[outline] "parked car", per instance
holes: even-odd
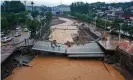
[[[28,32],[28,28],[24,28],[24,32]]]
[[[15,37],[21,36],[21,33],[17,32],[16,33],[14,36]]]
[[[5,35],[2,31],[0,35],[2,37]]]
[[[16,31],[20,31],[20,27],[16,27]]]
[[[16,30],[19,30],[21,28],[17,27]]]
[[[7,42],[12,40],[14,38],[10,37],[3,37],[1,40],[1,42]]]

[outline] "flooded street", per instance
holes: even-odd
[[[14,70],[12,75],[11,75],[4,80],[124,80],[124,79],[120,74],[120,73],[115,70],[109,65],[106,64],[107,69],[106,69],[102,61],[89,60],[85,60],[79,59],[81,60],[70,59],[63,57],[51,57],[45,56],[47,57],[37,57],[32,61],[29,64],[33,66],[34,67],[22,67]],[[109,73],[107,70],[108,69],[109,69]]]
[[[31,67],[22,67],[14,69],[13,74],[4,79],[7,80],[124,80],[124,77],[110,65],[106,64],[102,61],[95,60],[89,59],[71,59],[66,57],[50,56],[44,56],[42,57],[37,57],[32,60],[29,64],[33,66]],[[54,29],[51,34],[51,36],[50,34],[51,40],[57,40],[57,42],[64,43],[67,41],[73,41],[72,36],[70,35],[77,33],[77,30],[66,30]],[[74,21],[69,19],[63,18],[59,18],[62,20],[66,21],[65,23],[52,26],[51,28],[55,28],[70,29],[77,29],[76,26],[71,26],[71,25]]]
[[[61,43],[65,43],[67,41],[73,42],[72,35],[72,34],[76,34],[78,30],[66,30],[69,29],[77,29],[77,27],[76,26],[72,26],[72,25],[74,21],[75,20],[72,20],[64,18],[58,18],[60,19],[67,22],[60,24],[59,24],[52,26],[51,25],[52,32],[50,36],[51,39],[49,40],[57,40],[57,42]]]

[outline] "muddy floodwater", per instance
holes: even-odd
[[[14,73],[5,79],[6,80],[124,80],[124,79],[120,73],[113,69],[112,66],[105,64],[105,66],[104,67],[104,63],[101,61],[92,60],[86,59],[71,59],[64,57],[56,57],[58,56],[52,57],[53,56],[49,57],[47,56],[45,57],[37,57],[32,60],[29,64],[33,66],[34,67],[23,67],[17,68],[12,72]],[[105,67],[106,66],[106,69]]]
[[[13,70],[13,74],[4,79],[7,80],[124,80],[123,76],[110,65],[106,64],[102,61],[95,60],[89,59],[72,59],[65,57],[60,57],[54,56],[56,57],[50,56],[47,56],[43,57],[37,57],[32,60],[29,64],[30,65],[32,65],[32,67],[22,67],[16,68]],[[63,18],[59,18],[66,21],[65,23],[52,26],[51,29],[53,28],[53,31],[52,32],[50,36],[51,38],[51,40],[57,40],[57,42],[64,43],[67,41],[73,41],[72,36],[70,35],[78,33],[77,32],[77,30],[63,30],[66,29],[77,29],[76,26],[72,26],[71,24],[75,21],[69,19]],[[54,29],[55,28],[63,28],[61,29]]]
[[[74,22],[76,21],[65,18],[59,18],[59,19],[67,22],[64,23],[51,26],[52,32],[50,36],[50,40],[55,40],[60,43],[65,43],[67,41],[73,42],[72,36],[73,34],[77,34],[77,31],[79,30],[66,30],[69,29],[77,29],[77,27],[76,26],[72,26],[73,22]]]

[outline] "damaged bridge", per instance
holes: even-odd
[[[38,51],[44,52],[45,55],[45,52],[50,53],[60,54],[64,54],[68,56],[69,57],[104,57],[104,53],[98,44],[94,41],[87,43],[83,45],[73,45],[72,47],[68,48],[66,48],[64,44],[58,43],[57,44],[59,47],[52,48],[51,45],[51,44],[52,43],[43,41],[40,41],[36,42],[32,48],[33,50]]]

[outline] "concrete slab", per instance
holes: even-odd
[[[95,42],[90,42],[92,43],[87,43],[84,45],[77,46],[71,47],[67,49],[67,54],[79,54],[77,55],[82,54],[82,55],[85,54],[95,54],[93,55],[99,54],[103,54],[104,53],[97,43]]]
[[[56,45],[61,47],[57,47],[53,48],[52,49],[51,44],[52,43],[43,41],[39,41],[37,42],[36,42],[34,46],[32,48],[33,50],[37,50],[50,52],[61,53],[65,54],[66,50],[63,44],[59,44],[59,43]]]

